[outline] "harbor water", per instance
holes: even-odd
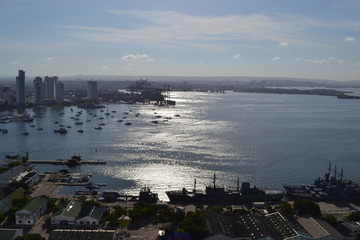
[[[82,165],[70,168],[71,171],[92,173],[94,182],[108,183],[102,190],[111,190],[131,194],[137,194],[142,186],[148,186],[159,195],[160,199],[166,200],[165,191],[185,187],[192,189],[195,178],[199,190],[211,184],[213,173],[217,175],[217,184],[227,186],[235,186],[238,177],[242,181],[248,181],[252,184],[267,189],[282,189],[282,185],[301,184],[311,184],[315,178],[324,174],[330,162],[339,169],[343,168],[345,177],[360,183],[359,167],[360,145],[360,100],[337,99],[336,97],[318,96],[244,93],[173,92],[171,98],[176,101],[176,106],[162,107],[151,105],[107,104],[102,112],[98,109],[87,110],[76,107],[46,107],[26,110],[31,115],[44,115],[31,122],[13,122],[0,125],[8,130],[7,134],[0,134],[0,158],[10,155],[18,154],[25,155],[28,150],[30,159],[37,160],[50,160],[70,158],[73,154],[80,154],[84,160],[107,161],[106,165]],[[37,164],[37,168],[40,172],[61,170],[64,166]],[[70,127],[67,134],[54,133],[59,124]],[[104,123],[101,130],[93,129],[100,123]],[[83,125],[74,124],[77,116]],[[21,135],[26,131],[30,135]],[[65,188],[59,191],[70,191]],[[132,125],[124,125],[127,121]],[[85,132],[79,133],[79,128]]]

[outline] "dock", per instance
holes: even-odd
[[[69,160],[30,160],[27,162],[34,164],[48,164],[61,165],[65,165],[74,166],[84,164],[90,164],[97,165],[106,164],[106,161],[101,161],[99,160],[97,161],[81,160],[75,163],[69,162]]]
[[[54,182],[53,184],[57,185],[66,186],[85,186],[89,183],[83,182],[74,182],[70,183],[66,182]],[[108,184],[104,183],[95,183],[98,185],[102,187],[102,186],[106,186]]]

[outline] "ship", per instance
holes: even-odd
[[[185,188],[181,190],[176,190],[166,191],[166,193],[170,201],[170,202],[193,203],[216,204],[244,204],[254,202],[262,202],[277,201],[281,201],[284,195],[284,191],[278,190],[266,190],[259,188],[255,186],[251,186],[249,182],[242,182],[241,188],[239,178],[237,181],[237,187],[225,189],[224,187],[220,187],[216,185],[216,176],[214,173],[213,180],[213,185],[208,186],[205,188],[205,192],[196,190],[196,179],[194,182],[194,188],[191,192]]]
[[[350,180],[344,178],[343,167],[339,174],[337,171],[337,167],[335,166],[333,172],[331,167],[331,163],[329,163],[328,171],[325,173],[323,178],[319,177],[315,179],[313,185],[301,185],[297,186],[291,185],[284,186],[286,196],[295,200],[298,199],[309,199],[315,201],[347,201],[360,200],[360,185]]]

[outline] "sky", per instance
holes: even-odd
[[[0,76],[16,76],[20,68],[26,71],[26,76],[65,76],[80,75],[187,76],[239,76],[284,77],[341,80],[360,80],[360,0],[180,0],[6,0],[0,0]]]

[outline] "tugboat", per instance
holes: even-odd
[[[216,186],[216,176],[214,173],[213,182],[213,186],[207,186],[204,192],[196,190],[196,179],[194,185],[194,191],[189,191],[185,188],[179,190],[167,191],[166,193],[171,202],[203,203],[224,204],[240,204],[254,202],[281,201],[284,195],[284,192],[279,190],[265,190],[255,187],[257,186],[251,187],[249,182],[242,182],[240,189],[240,183],[238,178],[237,182],[237,186],[235,190],[225,188]]]
[[[308,185],[292,186],[290,185],[284,186],[285,192],[286,190],[286,195],[293,199],[308,199],[316,201],[345,201],[360,200],[360,185],[350,180],[344,179],[343,174],[343,169],[341,169],[340,175],[337,171],[336,165],[332,177],[331,175],[332,171],[331,167],[331,163],[329,163],[328,171],[324,174],[324,178],[319,177],[315,179],[313,185]]]

